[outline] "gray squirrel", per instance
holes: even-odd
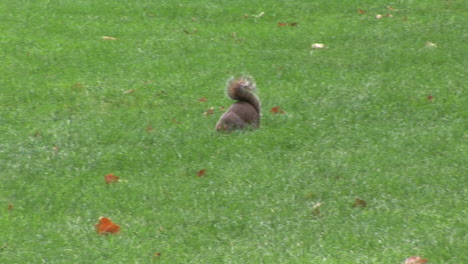
[[[252,77],[248,76],[241,76],[236,78],[231,78],[228,82],[226,89],[227,96],[231,99],[237,100],[220,118],[216,125],[216,130],[222,132],[229,132],[238,129],[243,129],[248,127],[259,128],[260,124],[260,109],[261,105],[258,97],[255,93],[256,89],[256,84]]]

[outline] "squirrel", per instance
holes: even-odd
[[[259,98],[255,93],[256,89],[256,84],[252,77],[248,76],[241,76],[236,78],[233,77],[228,80],[226,91],[227,95],[230,99],[237,100],[220,118],[216,125],[216,130],[222,132],[227,132],[238,129],[243,129],[248,127],[259,128],[260,124],[260,112],[261,104]]]

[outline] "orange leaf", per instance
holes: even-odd
[[[110,234],[114,234],[120,231],[120,226],[114,223],[108,218],[104,217],[100,217],[99,219],[99,223],[94,226],[96,226],[96,230],[98,234],[106,235]]]
[[[200,102],[204,102],[207,101],[207,98],[203,97],[197,100]]]
[[[113,173],[109,173],[111,174],[107,174],[105,177],[105,182],[108,184],[115,182],[118,182],[119,181],[119,177],[114,175]]]
[[[366,201],[363,200],[358,197],[357,197],[354,202],[353,207],[366,207],[367,205]]]
[[[278,22],[278,26],[281,27],[287,26],[288,24],[289,23]]]
[[[197,172],[197,176],[200,177],[204,176],[206,172],[206,169],[201,169],[201,170]]]
[[[406,259],[404,263],[405,264],[423,264],[429,261],[428,259],[421,259],[421,257],[417,256],[413,256],[411,257]]]
[[[358,9],[359,14],[366,14],[366,11],[362,9]]]
[[[286,112],[280,108],[282,107],[276,106],[274,107],[270,110],[271,113],[276,114],[283,114]]]
[[[428,95],[427,98],[428,101],[433,102],[434,98],[434,96],[430,95]]]

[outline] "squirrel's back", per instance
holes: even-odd
[[[221,131],[228,131],[236,129],[242,129],[250,125],[256,128],[258,128],[260,124],[260,101],[255,93],[256,89],[256,83],[251,77],[241,76],[242,77],[232,78],[228,81],[227,90],[227,94],[232,100],[237,100],[221,117],[216,126],[216,130]]]

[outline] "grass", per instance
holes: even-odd
[[[255,5],[248,1],[112,1],[7,1],[2,1],[0,87],[0,263],[400,263],[409,256],[422,256],[432,263],[467,263],[466,133],[466,7],[462,0],[434,1],[266,1]],[[213,131],[222,106],[231,104],[224,96],[223,85],[230,76],[244,73],[255,76],[263,106],[262,129],[225,135]],[[100,216],[107,216],[123,228],[118,235],[100,236],[93,229]],[[110,172],[120,177],[121,183],[105,185],[104,176]],[[278,105],[287,113],[274,115],[268,110]],[[324,43],[328,48],[319,50],[310,49],[311,43]],[[356,197],[366,201],[366,207],[355,206]],[[280,27],[277,23],[299,23],[295,26]],[[215,109],[214,115],[203,115],[211,106]],[[196,177],[200,169],[207,169],[204,177]],[[104,40],[101,36],[112,36],[117,40]],[[378,14],[393,14],[376,20]],[[436,43],[436,47],[427,47],[426,42]]]

